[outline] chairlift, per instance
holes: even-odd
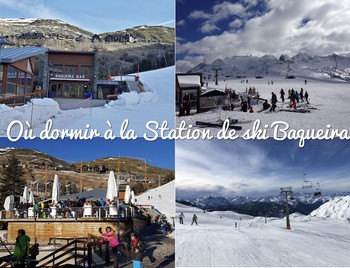
[[[317,197],[321,197],[322,195],[322,193],[320,187],[320,183],[317,183],[318,186],[315,192],[314,191],[314,196]]]
[[[313,186],[311,181],[309,181],[305,180],[305,175],[307,174],[304,174],[303,177],[302,188],[312,188],[312,186]]]

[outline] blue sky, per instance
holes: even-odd
[[[77,140],[55,140],[55,141],[35,139],[36,140],[24,140],[22,139],[16,142],[12,142],[5,138],[0,138],[0,147],[9,147],[33,149],[37,150],[63,160],[69,163],[76,162],[93,160],[104,157],[116,157],[120,156],[134,158],[142,158],[141,161],[146,160],[147,164],[163,168],[174,170],[174,159],[175,155],[174,148],[175,144],[173,140],[164,140],[158,139],[155,141],[150,142],[140,138],[136,140],[118,140],[110,141],[100,138],[96,138],[92,140],[85,141]]]
[[[112,0],[51,0],[47,1],[41,0],[18,0],[14,1],[4,0],[0,0],[0,17],[5,18],[35,18],[60,19],[64,21],[75,25],[91,32],[98,33],[121,30],[140,25],[161,25],[171,27],[175,27],[175,5],[174,0],[153,0],[149,1],[139,0],[118,1]]]
[[[176,176],[177,198],[190,198],[209,195],[220,196],[255,196],[278,195],[281,187],[291,186],[294,192],[313,193],[317,187],[319,182],[321,190],[326,193],[350,191],[350,167],[349,163],[350,147],[350,141],[335,140],[331,141],[307,141],[305,147],[299,148],[297,141],[288,140],[280,141],[270,139],[265,141],[247,140],[240,139],[232,141],[216,140],[176,141]],[[304,179],[310,181],[316,186],[312,189],[302,189],[303,175],[306,174]]]
[[[300,52],[322,56],[324,55],[350,53],[350,44],[347,37],[350,33],[349,23],[350,1],[346,0],[335,1],[331,0],[296,0],[292,1],[288,0],[176,0],[177,61],[177,71],[182,72],[186,71],[204,61],[210,63],[216,59],[225,57],[246,55],[261,56],[268,54],[278,56],[285,54],[292,56]]]

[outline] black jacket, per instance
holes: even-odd
[[[136,244],[136,246],[134,246],[134,244],[132,240],[130,242],[131,252],[131,256],[132,260],[135,260],[142,261],[143,257],[144,257],[145,245],[143,241],[138,238],[138,240]],[[138,249],[138,253],[135,252],[135,249]]]

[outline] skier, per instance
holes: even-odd
[[[304,102],[304,92],[302,87],[299,94],[301,102]]]
[[[280,97],[282,101],[283,103],[284,101],[284,99],[285,93],[283,89],[281,89],[280,92]]]
[[[179,215],[179,218],[180,224],[183,224],[183,220],[185,217],[182,211]]]
[[[308,104],[309,104],[309,100],[308,99],[309,95],[307,91],[305,91],[305,95],[304,96],[307,103]]]
[[[193,225],[193,223],[197,223],[195,224],[198,225],[197,221],[197,217],[195,213],[193,216],[191,225]]]
[[[271,105],[270,112],[276,111],[275,110],[276,106],[277,108],[276,102],[277,104],[277,98],[274,92],[272,92],[272,96],[271,101],[272,107]]]
[[[267,99],[266,99],[263,104],[263,110],[268,110],[266,109],[270,108],[270,104],[269,104]]]

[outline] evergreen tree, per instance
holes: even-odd
[[[12,195],[22,195],[23,191],[23,189],[26,183],[23,177],[24,173],[24,171],[21,165],[20,166],[20,161],[13,155],[11,155],[8,161],[8,164],[6,168],[5,166],[3,178],[1,178],[0,189],[0,202],[2,205],[4,201],[7,196]]]

